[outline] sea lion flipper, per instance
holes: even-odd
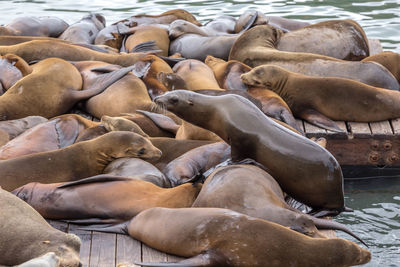
[[[110,64],[110,65],[99,67],[93,68],[89,70],[93,72],[104,73],[109,73],[117,70],[121,68],[119,66]]]
[[[129,221],[124,222],[119,224],[102,224],[83,226],[78,228],[79,230],[94,231],[102,232],[113,233],[128,235],[128,230],[127,228]]]
[[[101,75],[91,87],[85,90],[75,91],[77,90],[71,90],[72,98],[76,101],[78,101],[86,99],[98,94],[102,92],[114,83],[119,80],[123,77],[130,72],[135,69],[136,65],[131,65],[133,66],[126,67]]]
[[[85,184],[101,182],[123,181],[128,181],[132,180],[132,178],[120,176],[111,175],[107,174],[102,174],[98,175],[86,178],[71,182],[68,182],[61,185],[57,186],[57,188],[65,188],[73,186],[81,185]]]
[[[306,110],[305,110],[299,114],[299,117],[305,120],[311,124],[312,124],[325,129],[336,132],[343,132],[343,130],[339,128],[335,122],[324,115],[313,109],[308,109]]]
[[[63,148],[73,144],[77,138],[79,134],[79,127],[80,129],[78,122],[75,120],[61,120],[59,119],[55,124],[55,128],[57,135],[59,148]]]
[[[167,116],[161,114],[155,113],[150,112],[141,110],[137,110],[136,112],[144,115],[153,121],[156,126],[162,129],[170,132],[174,134],[176,134],[180,126],[170,118]]]
[[[155,53],[162,52],[162,51],[157,45],[155,41],[154,40],[152,41],[148,41],[141,43],[137,45],[131,49],[130,53],[140,53],[138,52],[145,53]]]
[[[164,267],[195,267],[206,266],[204,267],[211,266],[222,266],[226,265],[221,263],[224,263],[223,256],[215,252],[207,251],[203,253],[187,259],[177,262],[157,262],[159,263],[153,262],[154,263],[146,262],[135,262],[134,264],[142,266]]]

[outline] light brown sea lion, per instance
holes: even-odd
[[[84,16],[81,20],[69,26],[58,38],[69,41],[73,43],[80,43],[93,44],[98,32],[104,28],[106,23],[105,18],[101,14],[95,13],[91,13]]]
[[[101,124],[105,127],[107,131],[129,131],[134,132],[144,137],[149,137],[140,127],[139,125],[132,121],[123,117],[111,117],[105,115],[101,117]]]
[[[177,208],[190,207],[197,196],[201,188],[201,184],[187,184],[172,188],[161,188],[151,183],[133,178],[113,176],[111,175],[98,175],[66,184],[60,183],[50,184],[30,183],[14,190],[13,193],[28,203],[35,209],[45,218],[51,219],[76,220],[83,222],[82,220],[90,220],[90,222],[107,223],[120,223],[129,220],[145,209],[156,207],[169,207]]]
[[[188,90],[199,90],[203,89],[214,90],[223,90],[219,86],[217,80],[215,79],[213,71],[205,64],[198,60],[192,59],[188,59],[178,63],[173,67],[173,71],[182,78],[185,82]]]
[[[176,90],[155,98],[155,102],[163,106],[183,119],[215,133],[231,146],[231,155],[233,160],[238,160],[246,158],[250,158],[264,165],[278,182],[284,191],[294,198],[316,209],[332,210],[332,212],[340,212],[344,210],[343,179],[341,168],[337,161],[328,151],[312,141],[287,129],[271,120],[249,101],[242,97],[235,95],[213,96],[207,96],[184,90]]]
[[[267,64],[278,65],[291,71],[301,73],[307,75],[321,77],[341,77],[356,80],[374,86],[395,90],[399,90],[399,86],[393,75],[379,64],[371,64],[371,62],[346,61],[326,56],[301,52],[294,52],[280,51],[274,48],[282,33],[279,30],[267,25],[257,26],[247,31],[240,36],[233,46],[229,58],[231,60],[237,60],[251,67]]]
[[[138,45],[150,41],[155,41],[156,46],[162,51],[157,54],[164,56],[168,56],[169,47],[169,43],[170,43],[167,30],[157,26],[149,25],[143,25],[131,28],[126,34],[130,34],[125,41],[125,48],[127,52],[129,52]]]
[[[103,125],[100,124],[92,127],[90,127],[82,131],[78,136],[75,141],[76,143],[78,142],[90,140],[105,134],[109,132]]]
[[[171,187],[170,181],[165,177],[163,173],[150,163],[138,158],[120,158],[113,161],[107,165],[103,172],[105,174],[118,176],[129,177],[145,181],[150,182],[160,187],[167,188]]]
[[[32,115],[38,115],[49,118],[65,113],[77,102],[93,96],[103,91],[109,86],[124,76],[130,71],[132,67],[122,69],[109,73],[104,74],[95,84],[86,90],[80,91],[82,84],[82,77],[76,68],[71,64],[61,59],[51,58],[42,61],[34,65],[32,73],[26,76],[13,85],[7,92],[0,97],[0,120],[8,120],[21,118]]]
[[[276,49],[281,51],[300,52],[304,52],[324,55],[340,59],[358,61],[369,56],[369,49],[368,40],[364,31],[360,25],[353,20],[347,19],[345,20],[330,20],[317,23],[307,26],[297,30],[286,33],[280,37],[278,41],[275,45]]]
[[[127,227],[129,235],[151,247],[167,253],[190,258],[176,263],[139,263],[145,266],[253,266],[304,266],[348,266],[362,264],[369,262],[371,258],[370,252],[354,243],[340,238],[327,239],[323,238],[311,238],[274,223],[252,217],[226,209],[210,208],[185,208],[179,209],[153,208],[142,212],[130,221]]]
[[[326,237],[316,229],[327,229],[342,230],[356,238],[365,245],[362,240],[343,225],[334,221],[316,218],[301,212],[289,206],[285,201],[284,194],[278,184],[271,175],[257,166],[248,164],[240,164],[216,168],[207,178],[196,200],[193,204],[193,207],[205,207],[226,208],[254,217],[259,218],[280,224],[296,231],[312,237]]]
[[[0,81],[0,96],[15,84],[19,80],[32,72],[32,68],[21,58],[15,55],[9,54],[0,57],[0,70],[1,74]]]
[[[244,83],[251,85],[265,86],[282,96],[297,117],[304,118],[304,114],[312,114],[317,115],[322,118],[328,118],[332,120],[366,122],[386,120],[400,117],[400,92],[378,88],[362,83],[347,79],[325,77],[327,78],[313,77],[291,72],[277,66],[271,65],[264,65],[255,68],[251,71],[241,76]]]
[[[64,182],[76,180],[102,173],[105,167],[116,158],[127,157],[137,157],[145,159],[155,159],[161,157],[161,151],[152,145],[148,139],[144,138],[137,134],[130,132],[115,131],[103,135],[97,138],[87,141],[77,143],[61,149],[23,156],[8,160],[0,161],[0,185],[6,190],[12,190],[29,182],[41,182],[45,183]]]
[[[252,68],[236,60],[225,61],[211,56],[208,56],[204,62],[212,69],[220,87],[229,90],[240,89],[248,92],[253,97],[260,101],[262,106],[261,109],[265,114],[273,118],[284,122],[298,131],[303,132],[298,126],[292,112],[286,103],[279,95],[272,91],[265,88],[250,86],[243,83],[240,77],[241,74],[246,73],[252,69]]]
[[[124,54],[126,53],[116,54],[99,52],[86,47],[65,42],[45,40],[36,40],[9,46],[0,46],[0,53],[3,54],[10,53],[21,57],[27,62],[34,62],[48,58],[55,57],[67,60],[68,61],[85,61],[89,60],[94,61],[103,61],[112,64],[116,64],[125,67],[135,64],[139,59],[145,55],[145,53],[136,53]]]
[[[382,52],[375,55],[373,55],[362,60],[362,62],[375,62],[380,64],[390,71],[400,84],[400,54],[394,52],[388,51],[384,51],[386,52]]]
[[[134,113],[137,109],[150,110],[155,106],[148,93],[145,84],[137,76],[132,73],[129,73],[110,86],[103,92],[87,100],[85,104],[85,110],[92,115],[100,119],[103,115],[114,116],[118,116],[122,113]],[[100,76],[106,75],[103,72],[93,71],[97,68],[109,69],[110,73],[121,68],[121,67],[102,62],[92,61],[82,61],[80,62],[75,62],[74,64],[81,74],[83,78],[83,89],[85,90],[98,82]]]
[[[162,13],[158,15],[151,15],[145,14],[135,15],[131,17],[128,19],[130,23],[135,22],[139,25],[148,24],[169,24],[178,19],[181,19],[186,20],[195,24],[201,27],[201,23],[197,21],[195,17],[189,12],[183,9],[174,9]]]
[[[65,114],[52,119],[46,122],[44,122],[29,129],[9,142],[4,146],[0,148],[0,160],[5,160],[25,155],[59,149],[74,144],[77,138],[82,131],[87,128],[92,127],[98,123],[88,120],[77,114]]]
[[[136,22],[129,23],[128,20],[123,20],[114,23],[106,27],[99,31],[94,41],[94,44],[99,45],[106,45],[113,48],[118,50],[119,52],[123,42],[125,35],[120,32],[125,31],[126,31],[127,28],[137,26]]]
[[[172,187],[185,183],[191,180],[197,176],[201,176],[204,172],[214,167],[218,164],[230,158],[230,149],[229,145],[224,142],[218,142],[195,148],[183,154],[166,165],[166,166],[163,170],[163,172],[170,182]]]
[[[1,34],[4,35],[41,36],[50,37],[58,37],[64,30],[68,28],[68,23],[61,19],[56,17],[46,16],[42,17],[20,17],[15,19],[5,26],[0,28],[5,28],[10,31],[11,34]]]
[[[1,150],[3,146],[9,142],[10,138],[8,133],[3,130],[0,129],[0,148]]]
[[[5,265],[12,266],[20,264],[49,252],[54,252],[60,259],[60,266],[65,267],[76,267],[81,266],[79,258],[79,254],[81,242],[78,237],[72,234],[67,234],[55,229],[48,224],[39,213],[26,203],[12,194],[0,189],[0,207],[2,215],[0,218],[1,229],[0,227],[0,264]]]
[[[130,120],[134,122],[148,135],[152,137],[164,137],[175,138],[175,135],[177,130],[180,126],[181,125],[177,125],[170,117],[169,120],[168,125],[173,126],[173,129],[163,127],[156,122],[151,118],[146,115],[135,112],[137,113],[132,113],[126,114],[125,113],[123,117]]]
[[[37,125],[47,121],[48,119],[45,118],[40,116],[29,116],[21,119],[2,121],[0,121],[0,130],[3,130],[9,134],[10,138],[10,140],[16,137],[24,132],[29,129]]]

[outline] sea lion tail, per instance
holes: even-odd
[[[340,223],[335,221],[317,218],[312,217],[312,220],[316,227],[319,229],[339,230],[344,232],[352,236],[363,244],[367,247],[369,246],[359,237],[355,234],[349,229],[344,225]]]
[[[216,266],[226,266],[226,264],[224,258],[220,255],[215,252],[208,251],[206,252],[198,255],[178,262],[152,262],[154,263],[146,262],[135,262],[134,264],[142,266],[165,267],[198,267],[203,266],[207,267]]]

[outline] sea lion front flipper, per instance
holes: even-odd
[[[343,130],[339,128],[335,122],[324,115],[313,109],[307,109],[297,115],[311,124],[312,124],[325,129],[336,132],[344,132]]]
[[[58,119],[56,123],[55,124],[55,129],[57,134],[58,144],[59,148],[63,148],[73,144],[80,133],[79,124],[76,120],[64,120]]]
[[[157,46],[157,45],[155,41],[154,40],[152,41],[148,41],[141,43],[137,45],[131,49],[130,53],[140,53],[138,52],[145,53],[158,53],[163,51]]]
[[[75,91],[77,90],[71,90],[70,92],[73,99],[77,101],[84,100],[91,97],[96,95],[104,91],[105,90],[114,83],[119,80],[127,74],[132,71],[136,68],[136,64],[131,66],[122,68],[108,73],[106,73],[98,77],[95,83],[89,88],[85,90]]]
[[[146,262],[135,262],[134,264],[142,266],[164,267],[198,267],[203,266],[205,267],[210,266],[208,267],[215,266],[227,266],[227,264],[224,256],[220,255],[219,253],[210,251],[206,251],[206,252],[178,262],[157,262],[159,263],[153,262],[154,263]]]
[[[135,178],[131,178],[122,176],[118,176],[106,174],[100,174],[98,175],[81,179],[76,181],[68,182],[61,185],[57,186],[57,188],[63,188],[80,185],[92,183],[103,182],[124,181],[130,181],[134,179]]]
[[[127,228],[129,221],[124,222],[119,224],[102,224],[83,226],[78,228],[79,230],[94,231],[102,232],[113,233],[128,235],[128,228]]]
[[[176,134],[178,130],[181,126],[179,125],[169,117],[162,114],[155,113],[141,110],[136,110],[136,112],[144,115],[154,122],[154,124],[158,127],[162,129],[170,132],[174,134]]]

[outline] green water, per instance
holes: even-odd
[[[170,9],[183,8],[195,14],[199,21],[205,22],[217,16],[224,15],[238,16],[248,9],[258,10],[266,14],[280,16],[312,22],[341,18],[350,18],[361,24],[369,38],[380,39],[385,50],[400,52],[400,0],[392,0],[378,1],[374,0],[364,1],[345,1],[341,0],[313,1],[308,0],[294,1],[248,1],[244,0],[230,1],[167,1],[155,0],[151,1],[93,0],[74,1],[66,0],[62,1],[56,0],[18,0],[16,1],[0,1],[0,24],[6,24],[17,16],[38,16],[51,15],[60,17],[69,23],[75,22],[88,12],[98,12],[103,14],[109,24],[136,14],[144,13],[151,14],[158,14]],[[365,266],[400,266],[400,179],[386,179],[379,178],[366,181],[346,182],[346,205],[354,209],[353,213],[342,215],[337,219],[344,223],[367,242],[373,256],[371,262]],[[352,239],[346,235],[338,233],[340,237]]]

